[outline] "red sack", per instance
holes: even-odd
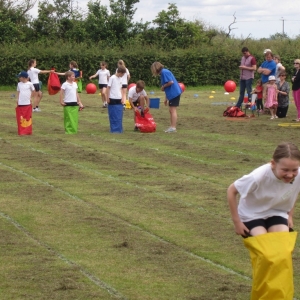
[[[17,106],[16,109],[16,115],[18,130],[18,134],[21,135],[31,135],[32,133],[32,105],[28,105],[24,106]]]
[[[61,84],[58,75],[54,73],[50,73],[48,80],[48,84],[47,86],[49,95],[53,95],[57,94],[60,90],[61,88]]]
[[[230,106],[223,112],[223,116],[228,117],[244,117],[247,115],[242,111],[241,110],[241,109],[235,106]]]
[[[147,133],[151,133],[156,131],[156,124],[152,116],[149,112],[145,113],[144,117],[142,117],[139,111],[136,111],[135,114],[135,126],[141,131],[139,132]]]

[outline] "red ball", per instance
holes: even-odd
[[[225,91],[229,93],[232,92],[234,92],[236,88],[236,83],[234,81],[230,80],[229,80],[225,82],[224,87]]]
[[[96,85],[94,83],[90,83],[86,85],[86,90],[87,94],[92,94],[96,93],[97,89]]]
[[[180,82],[178,83],[183,93],[185,90],[185,85],[182,83]]]
[[[130,83],[128,86],[128,90],[132,87],[137,85],[135,84],[137,83]]]

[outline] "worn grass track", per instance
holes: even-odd
[[[248,253],[239,237],[234,234],[226,202],[226,189],[232,181],[268,160],[277,143],[284,140],[299,143],[299,129],[279,127],[277,121],[270,121],[268,116],[261,116],[241,122],[228,121],[221,116],[226,106],[213,106],[209,97],[210,91],[200,90],[198,98],[193,97],[194,91],[186,91],[183,95],[179,110],[178,133],[166,135],[163,131],[169,123],[167,108],[153,109],[152,113],[157,124],[157,132],[153,134],[144,134],[133,132],[133,113],[129,110],[124,112],[124,133],[120,135],[109,134],[107,110],[100,108],[100,95],[80,95],[86,107],[80,114],[79,133],[75,135],[64,135],[62,109],[59,105],[57,96],[44,96],[41,107],[43,112],[33,114],[34,135],[30,136],[17,136],[12,92],[1,92],[0,157],[0,299],[222,299],[248,299],[251,287],[251,267]],[[294,253],[295,283],[295,297],[300,298],[300,249],[298,241]],[[216,89],[214,101],[228,101],[221,89]],[[296,231],[300,224],[299,209],[297,205],[295,216]],[[291,105],[288,121],[293,118],[296,109]],[[161,92],[155,91],[155,97],[162,97]]]

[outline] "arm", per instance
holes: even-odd
[[[163,90],[164,92],[164,89],[170,86],[175,82],[171,81],[170,81],[166,83],[161,87],[162,92]]]
[[[138,108],[134,106],[133,101],[133,100],[130,96],[129,98],[129,102],[133,110],[134,109],[136,112],[138,109]]]
[[[231,184],[228,189],[227,192],[227,198],[231,215],[234,225],[236,234],[244,236],[246,231],[248,233],[249,233],[249,229],[242,223],[239,217],[237,207],[237,199],[238,192],[234,185],[235,184]]]
[[[65,75],[65,73],[53,72],[58,75],[63,76]]]
[[[63,107],[64,106],[66,105],[63,100],[64,100],[64,91],[65,90],[61,89],[60,94],[60,103]]]
[[[110,91],[111,87],[109,85],[107,88],[107,102],[109,105],[110,101]]]
[[[294,224],[293,223],[293,217],[295,205],[297,203],[295,203],[293,207],[288,214],[289,215],[288,220],[288,224],[289,228],[293,228]]]
[[[251,67],[243,66],[239,66],[239,68],[245,70],[256,71],[257,67],[256,65],[252,65]]]
[[[40,72],[38,73],[43,74],[50,73],[54,73],[54,70],[40,70]]]
[[[93,78],[97,77],[99,75],[97,73],[89,77],[90,80]]]
[[[81,102],[78,92],[76,94],[77,99],[77,103],[78,103],[80,108],[83,108],[83,104]]]

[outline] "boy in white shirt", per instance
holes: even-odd
[[[28,81],[29,77],[28,72],[22,71],[16,76],[19,78],[19,82],[17,86],[17,101],[16,114],[18,129],[18,134],[21,135],[28,134],[32,134],[32,111],[31,98],[33,98],[35,89],[32,83]]]
[[[72,134],[77,133],[78,129],[78,105],[81,111],[84,107],[81,102],[79,97],[77,84],[75,81],[75,75],[73,71],[68,71],[65,73],[66,81],[62,85],[60,95],[60,103],[64,108],[64,121],[65,133]]]
[[[116,74],[111,76],[108,83],[107,93],[108,95],[108,110],[110,125],[110,132],[115,133],[122,133],[123,131],[122,123],[123,115],[123,105],[125,102],[122,98],[122,76],[126,73],[126,69],[125,68],[121,66],[122,67],[118,67]]]
[[[138,108],[140,105],[141,109],[141,113],[140,111],[141,116],[145,116],[144,115],[149,109],[149,99],[145,90],[144,89],[145,85],[145,81],[140,80],[136,82],[136,86],[134,86],[129,89],[128,96],[131,107],[134,109],[134,123],[135,121],[135,112],[139,111]],[[136,131],[139,129],[135,126],[134,130]]]

